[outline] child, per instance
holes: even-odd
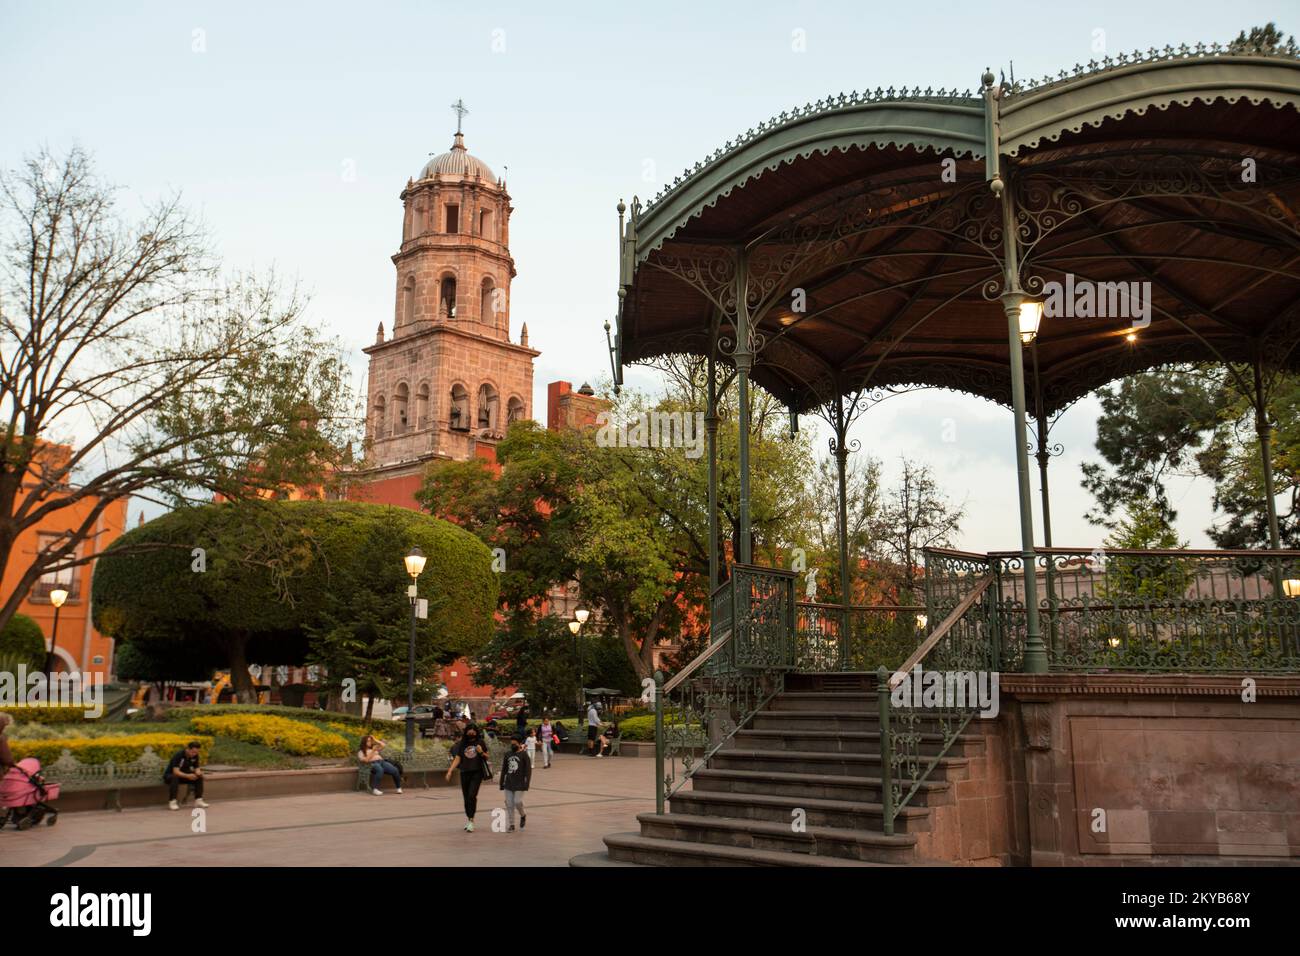
[[[504,791],[509,833],[515,831],[514,817],[515,811],[519,810],[519,827],[521,831],[526,825],[526,817],[524,805],[524,793],[529,789],[532,765],[528,758],[524,745],[524,735],[516,733],[512,740],[510,753],[505,757],[500,773],[500,788]]]
[[[551,764],[551,758],[554,739],[554,731],[549,716],[544,716],[541,724],[540,733],[544,765],[544,769],[548,769]]]
[[[529,729],[527,733],[526,746],[526,752],[531,766],[535,761],[537,745],[537,735],[535,729]]]

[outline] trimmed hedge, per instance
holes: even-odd
[[[297,756],[340,757],[348,756],[353,748],[349,741],[341,735],[321,730],[310,724],[282,717],[262,714],[229,714],[220,716],[195,716],[190,723],[192,728],[201,733],[234,738],[248,743],[259,744],[275,750]]]
[[[142,755],[147,747],[152,747],[155,754],[165,761],[192,740],[199,743],[202,761],[206,762],[213,742],[211,737],[170,734],[141,734],[128,736],[45,740],[11,740],[11,749],[15,758],[36,757],[45,767],[57,760],[65,749],[83,763],[99,764],[111,761],[118,764],[129,763]]]
[[[78,723],[88,720],[85,713],[87,709],[85,706],[62,705],[56,706],[38,704],[34,705],[8,705],[0,706],[0,712],[10,713],[16,722],[51,724]]]

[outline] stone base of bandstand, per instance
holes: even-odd
[[[997,718],[973,721],[971,730],[986,737],[985,759],[973,761],[967,779],[956,782],[954,803],[939,809],[922,855],[933,859],[1040,866],[1300,864],[1300,677],[1253,677],[1253,696],[1244,676],[1053,674],[1045,675],[1001,674],[1001,708]]]

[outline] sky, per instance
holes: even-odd
[[[1107,53],[1232,39],[1241,30],[1270,21],[1296,33],[1300,10],[1293,2],[957,3],[517,3],[28,3],[0,0],[0,168],[12,168],[42,143],[60,152],[77,143],[92,153],[102,177],[122,188],[121,210],[129,215],[147,200],[175,192],[206,221],[219,254],[230,269],[274,269],[311,296],[309,319],[345,342],[362,389],[365,356],[378,322],[391,323],[404,184],[435,154],[450,148],[456,122],[450,104],[464,98],[466,147],[507,179],[512,200],[511,247],[518,272],[511,293],[511,336],[525,321],[536,349],[534,416],[543,419],[548,381],[598,384],[610,375],[602,325],[616,308],[617,202],[653,196],[667,180],[758,121],[829,94],[891,85],[975,89],[986,66],[1034,78],[1093,59],[1099,40]],[[948,496],[968,510],[956,546],[977,552],[1019,547],[1012,415],[986,401],[945,391],[892,397],[858,422],[852,435],[896,477],[902,455],[930,464]],[[1079,487],[1080,463],[1094,458],[1096,402],[1089,398],[1067,412],[1052,431],[1065,453],[1050,464],[1055,544],[1095,548],[1105,533],[1083,520],[1092,499]],[[1182,534],[1192,546],[1208,546],[1211,488],[1205,481],[1175,481],[1170,489]],[[655,374],[630,368],[627,384],[653,390]]]

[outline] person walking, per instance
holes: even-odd
[[[451,749],[452,763],[445,777],[450,782],[452,773],[459,768],[461,786],[467,823],[464,828],[466,832],[473,832],[479,789],[484,779],[490,779],[491,773],[486,742],[481,739],[477,725],[470,723],[465,729],[460,739]]]
[[[522,704],[516,714],[516,734],[526,733],[528,717],[528,706],[526,701],[520,703]]]
[[[589,703],[586,717],[587,727],[587,752],[589,756],[602,756],[597,744],[602,724],[599,714],[600,705],[594,700]]]
[[[372,795],[383,796],[380,785],[385,774],[392,776],[396,784],[395,793],[403,794],[402,785],[403,781],[400,769],[381,755],[386,745],[384,741],[367,734],[362,738],[357,756],[360,763],[368,766],[370,774],[370,783]]]
[[[515,811],[519,812],[519,829],[526,827],[526,814],[524,804],[524,795],[529,788],[532,765],[524,746],[524,737],[517,733],[512,738],[511,751],[504,759],[501,770],[500,789],[504,792],[508,826],[507,832],[515,832]]]
[[[549,716],[544,716],[539,731],[539,735],[543,758],[543,768],[548,770],[551,765],[552,748],[554,739],[554,731]]]

